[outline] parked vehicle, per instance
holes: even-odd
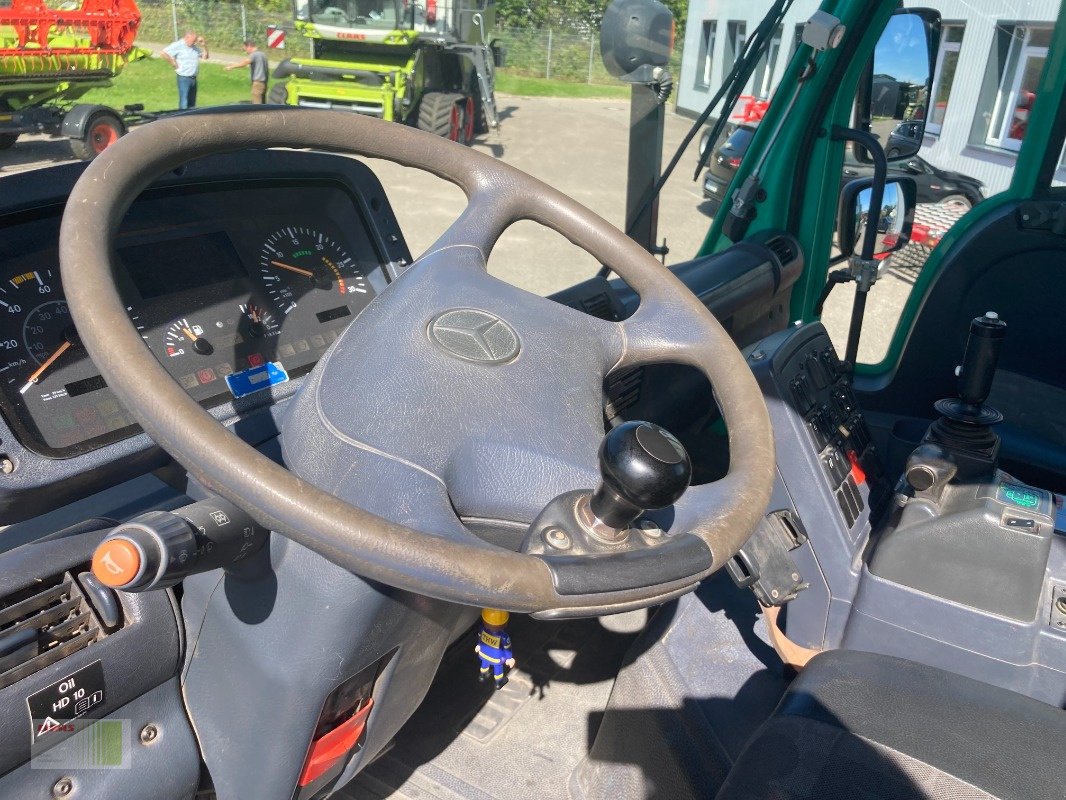
[[[919,203],[942,203],[971,208],[984,200],[984,184],[975,178],[953,171],[941,170],[916,154],[904,161],[889,162],[889,175],[908,175],[914,178],[917,186],[917,199]],[[873,171],[872,165],[859,163],[849,154],[845,159],[845,165],[842,173],[844,181],[861,177],[872,177]]]
[[[127,132],[128,127],[160,116],[144,112],[141,104],[120,110],[104,105],[77,102],[89,91],[110,86],[128,64],[149,54],[133,45],[142,16],[134,0],[84,0],[54,8],[36,0],[11,0],[0,4],[0,151],[14,146],[22,134],[41,133],[67,137],[74,157],[89,161]]]
[[[887,158],[896,158],[905,153],[913,153],[920,147],[924,130],[924,121],[908,121],[900,124],[891,132],[884,146]]]
[[[941,170],[916,154],[905,161],[889,162],[889,175],[907,175],[914,178],[918,189],[917,199],[919,203],[950,203],[968,208],[978,204],[984,198],[982,182],[972,177],[956,172]],[[748,149],[757,127],[748,123],[738,126],[710,159],[703,180],[703,195],[708,201],[708,213],[715,214],[725,199],[725,193]],[[857,161],[849,150],[846,154],[840,185],[857,178],[873,177],[873,166]]]
[[[305,107],[342,110],[410,124],[453,141],[469,144],[476,135],[499,127],[495,96],[495,65],[502,58],[500,47],[492,37],[495,20],[495,0],[430,0],[426,4],[396,0],[353,0],[335,3],[328,0],[294,0],[296,29],[311,41],[311,58],[287,58],[276,69],[269,102]]]

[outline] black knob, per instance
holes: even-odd
[[[645,510],[663,508],[677,502],[689,485],[692,471],[690,459],[685,449],[675,437],[659,426],[650,422],[626,422],[613,430],[604,438],[599,450],[601,482],[590,499],[590,509],[597,519],[615,529],[627,528]]]
[[[1005,336],[1007,326],[995,312],[988,312],[982,317],[977,317],[972,320],[958,381],[959,396],[964,404],[979,405],[983,403],[990,392],[1003,340]]]

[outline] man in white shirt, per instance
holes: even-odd
[[[177,78],[179,109],[190,109],[196,107],[197,77],[200,60],[210,57],[204,37],[197,35],[195,31],[188,30],[181,39],[174,42],[164,49],[161,54],[174,68]]]

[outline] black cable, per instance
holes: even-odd
[[[679,145],[667,166],[654,185],[649,195],[638,211],[627,224],[626,235],[630,235],[635,224],[643,215],[658,195],[680,161],[689,145],[703,127],[717,105],[725,98],[723,110],[713,129],[707,152],[701,155],[694,179],[698,178],[699,173],[728,120],[729,113],[735,105],[740,94],[777,28],[795,0],[775,0],[774,4],[747,41],[743,51],[717,92],[694,122]],[[604,277],[610,274],[611,268],[604,265],[597,274]]]

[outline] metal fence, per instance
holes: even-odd
[[[302,56],[309,52],[309,41],[295,34],[291,13],[271,12],[263,11],[253,6],[235,2],[206,2],[202,0],[139,0],[142,19],[138,35],[138,42],[167,43],[175,40],[188,28],[205,36],[209,47],[237,50],[246,38],[265,43],[267,26],[277,26],[286,30],[286,52]]]
[[[175,40],[185,29],[193,29],[205,36],[210,47],[236,49],[248,38],[263,42],[267,26],[279,26],[287,32],[285,53],[297,56],[308,55],[310,41],[295,33],[290,14],[264,11],[238,2],[218,2],[210,0],[140,0],[142,20],[138,37],[141,42],[165,43]],[[594,84],[617,84],[617,80],[606,73],[600,56],[598,35],[563,29],[511,29],[498,30],[496,34],[506,52],[505,70],[508,74]],[[676,81],[680,68],[681,52],[675,51],[672,61],[672,71]]]
[[[571,82],[580,82],[594,84],[618,84],[617,79],[609,75],[604,67],[599,48],[599,36],[592,34],[585,34],[552,28],[538,29],[501,29],[498,34],[506,53],[506,69],[509,74],[526,77],[536,77]],[[680,62],[680,53],[675,53],[673,73],[677,75]]]

